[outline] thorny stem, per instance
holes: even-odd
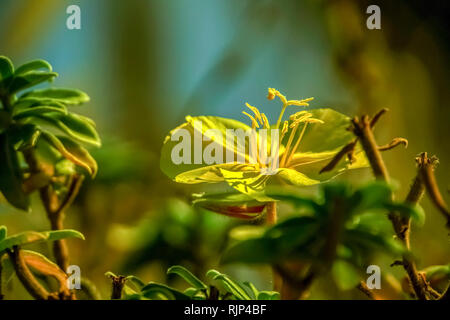
[[[369,116],[365,115],[359,119],[356,117],[352,119],[353,127],[354,134],[359,138],[364,149],[376,179],[383,180],[389,183],[389,175],[379,150],[370,124]]]
[[[50,295],[46,289],[37,281],[27,266],[24,260],[20,249],[15,245],[12,250],[8,250],[8,254],[13,264],[16,273],[19,279],[24,286],[27,290],[35,299],[40,300],[45,300],[49,299]]]
[[[371,124],[370,118],[366,115],[359,119],[355,117],[352,121],[354,134],[359,138],[363,147],[375,176],[378,179],[389,183],[389,175],[374,137]],[[404,253],[402,264],[409,277],[412,286],[417,297],[421,300],[427,300],[427,292],[425,280],[420,276],[415,263],[411,257]],[[403,219],[398,214],[391,212],[389,216],[395,231],[399,239],[409,248],[409,233],[410,219]],[[424,191],[422,184],[421,177],[418,175],[413,184],[410,193],[408,194],[407,201],[413,204],[417,204],[423,195]],[[371,121],[374,122],[375,118]]]

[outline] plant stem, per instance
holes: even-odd
[[[366,114],[361,119],[355,118],[352,120],[354,133],[360,140],[368,159],[374,174],[377,179],[389,182],[389,175],[374,137],[371,122]],[[417,297],[421,300],[427,300],[426,289],[426,285],[423,279],[419,274],[415,262],[408,254],[404,254],[402,264],[409,277],[412,286]],[[399,239],[409,247],[409,233],[410,219],[404,219],[392,211],[389,216],[395,231]],[[414,182],[406,200],[411,203],[418,203],[423,195],[423,184],[419,176]]]
[[[369,299],[374,300],[378,300],[371,289],[369,289],[364,281],[362,281],[358,284],[357,289],[358,289],[368,297]]]
[[[16,273],[19,279],[26,289],[35,299],[42,300],[46,300],[51,296],[48,292],[35,278],[31,272],[28,268],[24,260],[20,249],[16,246],[14,246],[12,251],[8,249],[8,254],[13,264]]]
[[[52,230],[60,230],[64,229],[63,223],[65,215],[65,210],[71,205],[79,191],[84,177],[75,174],[71,177],[66,196],[60,200],[50,183],[39,189],[40,197],[46,211]],[[53,244],[53,252],[58,265],[65,273],[69,265],[69,252],[65,240],[56,240]],[[44,171],[44,170],[35,157],[34,151],[32,148],[24,150],[23,154],[32,174],[37,174]]]
[[[358,118],[354,118],[352,122],[354,126],[354,133],[360,140],[368,159],[374,174],[377,179],[389,182],[389,175],[379,150],[372,130],[370,121],[368,116],[366,115],[359,120]]]
[[[126,281],[127,280],[125,276],[118,275],[120,276],[112,276],[110,277],[112,281],[112,288],[111,299],[121,299],[122,295],[122,291]]]

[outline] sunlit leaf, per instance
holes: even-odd
[[[70,105],[75,105],[87,102],[90,100],[89,96],[85,93],[81,91],[76,89],[56,88],[48,88],[50,89],[34,90],[31,92],[25,94],[21,97],[34,98],[41,98],[50,99]]]
[[[29,117],[36,116],[47,113],[52,112],[59,112],[65,114],[67,114],[67,110],[62,108],[50,106],[38,106],[40,107],[35,107],[27,109],[23,111],[16,113],[13,117],[14,120],[18,120],[23,119]]]
[[[49,113],[41,114],[35,116],[34,118],[42,120],[51,125],[59,129],[70,137],[78,141],[97,146],[101,145],[100,139],[97,132],[95,128],[90,121],[87,121],[86,118],[72,113],[66,114],[54,112]]]
[[[22,250],[23,258],[27,266],[33,270],[41,275],[48,276],[55,278],[58,282],[61,290],[61,288],[68,289],[66,279],[67,281],[67,275],[64,271],[59,268],[59,266],[51,261],[43,255],[37,252],[26,250]]]
[[[78,231],[69,229],[61,230],[41,232],[28,231],[16,234],[12,236],[7,237],[0,242],[0,252],[13,247],[17,245],[18,246],[26,245],[38,242],[53,241],[68,238],[78,238],[84,240],[84,236]]]
[[[44,60],[38,59],[39,60],[34,60],[29,62],[22,65],[16,69],[14,75],[16,76],[24,74],[30,71],[41,69],[46,69],[46,71],[50,72],[52,71],[52,67],[48,62]]]
[[[190,297],[182,292],[165,285],[157,283],[151,282],[150,282],[142,288],[142,293],[144,297],[152,299],[157,299],[160,294],[168,300],[190,300]]]
[[[42,132],[42,138],[43,138],[60,152],[62,156],[69,160],[75,164],[80,166],[87,170],[91,176],[95,176],[97,171],[97,164],[95,160],[89,153],[86,149],[67,138],[62,136],[56,136],[48,132]]]
[[[206,275],[214,280],[217,280],[221,282],[227,290],[237,298],[240,300],[251,300],[247,293],[240,285],[236,283],[228,277],[228,276],[217,271],[212,269],[208,271]]]
[[[181,266],[177,265],[178,266],[173,266],[168,269],[167,274],[176,274],[183,278],[183,279],[195,288],[199,289],[203,289],[206,290],[207,286],[199,279],[188,270],[185,268]]]
[[[31,71],[14,77],[8,89],[9,93],[12,94],[16,93],[20,91],[31,87],[46,81],[52,81],[59,74],[52,72],[37,72]]]

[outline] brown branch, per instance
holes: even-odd
[[[357,143],[358,139],[355,139],[355,140],[349,143],[340,150],[326,166],[321,169],[319,173],[322,173],[327,172],[333,170],[345,155],[349,155],[353,153],[354,150]]]
[[[400,138],[395,138],[388,144],[381,146],[378,147],[378,150],[381,151],[385,151],[390,150],[402,144],[407,148],[408,144],[408,140],[398,137]]]
[[[381,117],[383,115],[390,110],[387,108],[383,108],[375,114],[370,122],[370,128],[374,128],[374,127],[378,121]]]
[[[80,189],[84,177],[77,174],[75,174],[70,177],[68,185],[68,191],[63,199],[59,199],[50,182],[40,187],[39,191],[41,200],[46,211],[52,230],[60,230],[64,229],[65,210],[73,203]],[[58,265],[65,273],[69,265],[69,251],[65,240],[56,240],[53,244],[53,252]],[[23,152],[26,161],[30,169],[31,175],[38,175],[47,170],[37,161],[33,148],[29,148]]]
[[[352,120],[354,134],[359,138],[370,164],[374,174],[377,179],[387,182],[390,180],[388,172],[373,134],[372,127],[387,110],[383,109],[375,115],[371,121],[366,114],[360,118],[356,117]],[[427,293],[426,284],[420,276],[415,263],[408,253],[403,255],[403,267],[407,273],[416,295],[420,300],[427,300]],[[408,248],[409,246],[409,233],[410,219],[400,217],[397,213],[391,212],[389,216],[395,231],[399,239],[403,241]],[[418,174],[413,184],[410,192],[407,198],[408,202],[415,204],[419,202],[423,195],[423,184]]]
[[[436,157],[432,157],[433,161],[429,163],[424,164],[421,168],[421,172],[424,183],[427,191],[431,199],[434,204],[446,219],[447,221],[446,227],[450,228],[450,213],[448,207],[443,199],[438,187],[434,173],[435,165],[438,162]]]
[[[378,300],[372,291],[373,290],[370,290],[364,281],[359,281],[361,282],[357,285],[357,289],[358,289],[368,297],[369,299],[374,300]]]
[[[27,266],[24,260],[20,249],[15,245],[12,250],[7,251],[16,273],[19,279],[24,286],[27,291],[36,299],[41,300],[46,300],[54,296],[49,294],[49,293],[36,279]]]
[[[383,180],[389,183],[389,175],[383,160],[377,146],[376,141],[373,134],[372,126],[385,111],[377,113],[378,118],[369,119],[369,116],[365,115],[360,118],[356,117],[352,119],[353,129],[354,134],[358,137],[360,141],[368,159],[376,179]]]

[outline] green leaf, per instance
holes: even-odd
[[[0,254],[0,271],[1,273],[0,292],[4,292],[3,290],[5,289],[8,284],[12,279],[15,273],[14,265],[13,264],[9,258],[10,257],[6,254]]]
[[[337,285],[340,290],[347,290],[354,289],[358,285],[361,280],[360,275],[353,265],[343,260],[337,260],[332,267],[332,274],[335,281]]]
[[[14,74],[16,76],[24,74],[30,71],[41,69],[46,69],[46,71],[51,72],[52,72],[52,67],[48,62],[44,60],[38,59],[39,60],[34,60],[24,64],[16,69]]]
[[[0,135],[0,190],[9,203],[15,207],[22,210],[28,211],[30,203],[28,197],[24,192],[22,186],[23,178],[21,169],[19,163],[17,154],[7,135],[4,133]]]
[[[61,112],[59,113],[67,114],[67,110],[68,109],[51,106],[38,106],[40,107],[35,107],[27,109],[23,111],[17,112],[13,117],[14,120],[18,120],[29,117],[37,116],[45,113],[54,112]]]
[[[304,174],[296,170],[287,168],[281,168],[280,170],[279,168],[277,175],[287,181],[293,185],[300,186],[309,186],[318,184],[322,181],[318,180],[312,179],[307,176]]]
[[[247,282],[247,281],[243,283],[245,285],[250,289],[253,295],[253,298],[256,300],[258,300],[258,296],[260,292],[257,289],[251,282]]]
[[[16,101],[13,106],[15,114],[16,113],[32,107],[39,107],[48,106],[58,108],[66,111],[67,114],[67,108],[65,104],[61,102],[59,102],[55,100],[44,98],[30,98],[24,97],[26,98],[21,98]]]
[[[0,56],[0,91],[4,91],[9,85],[10,80],[11,80],[14,73],[14,67],[10,59],[5,56]]]
[[[155,299],[155,295],[160,294],[165,297],[169,300],[190,300],[190,297],[182,292],[165,285],[153,282],[150,282],[142,288],[142,293],[144,297],[152,299]]]
[[[81,91],[76,89],[56,88],[47,88],[49,89],[35,90],[25,94],[21,97],[32,98],[40,98],[51,99],[55,101],[70,105],[75,105],[87,102],[90,100],[89,96],[85,93]]]
[[[57,128],[66,134],[70,137],[78,141],[97,146],[101,146],[101,142],[95,128],[90,121],[86,118],[82,116],[71,113],[67,114],[53,112],[49,113],[41,114],[34,117],[40,119]]]
[[[167,274],[176,274],[183,278],[183,279],[195,288],[199,289],[203,289],[205,290],[209,287],[205,284],[188,270],[182,266],[176,265],[177,266],[173,266],[168,269]]]
[[[280,300],[281,298],[280,293],[279,293],[275,291],[262,291],[258,293],[257,300]]]
[[[132,283],[138,290],[138,291],[142,290],[142,289],[145,285],[145,284],[141,279],[136,276],[132,275],[126,277],[126,281]]]
[[[424,269],[423,272],[425,272],[427,279],[429,280],[435,277],[443,277],[449,280],[450,280],[450,264],[446,265],[440,265],[430,266]]]
[[[41,83],[48,81],[52,81],[59,74],[52,72],[36,72],[32,71],[27,73],[14,77],[8,89],[9,94],[13,94]]]
[[[214,269],[208,271],[206,275],[214,280],[217,280],[222,282],[226,289],[238,299],[241,300],[251,300],[250,296],[247,293],[240,285],[236,283],[228,277],[228,276],[217,271],[218,270],[212,270]]]
[[[40,253],[28,250],[22,250],[23,259],[28,267],[39,274],[45,276],[49,276],[54,278],[58,281],[61,291],[62,288],[67,289],[67,274],[62,270],[61,270],[59,266]]]
[[[82,167],[88,171],[90,175],[94,177],[96,175],[98,167],[95,160],[89,153],[86,149],[67,138],[62,136],[56,136],[48,132],[42,132],[41,136],[50,144],[58,150],[61,154],[61,155],[75,164]]]
[[[0,241],[4,240],[6,238],[7,234],[7,227],[3,225],[1,225],[0,228]]]
[[[347,245],[352,247],[352,243],[365,248],[366,253],[376,250],[393,255],[399,255],[406,252],[406,250],[402,244],[391,236],[387,236],[383,234],[376,234],[365,228],[361,226],[354,229],[346,230],[343,241]]]
[[[7,249],[10,249],[14,246],[21,246],[39,242],[49,241],[53,241],[68,238],[78,238],[84,240],[84,236],[78,231],[69,229],[64,230],[50,231],[42,232],[28,231],[16,234],[12,236],[7,237],[0,242],[0,252],[1,252]]]

